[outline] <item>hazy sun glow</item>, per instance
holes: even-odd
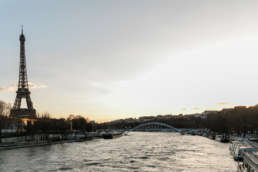
[[[0,34],[0,50],[2,59],[0,73],[6,74],[0,78],[0,100],[12,103],[15,97],[15,91],[14,87],[17,82],[19,47],[18,37],[21,22],[23,24],[26,38],[26,50],[29,80],[36,89],[31,89],[31,96],[37,110],[41,112],[49,112],[59,117],[66,117],[70,114],[80,114],[99,121],[147,115],[190,113],[197,113],[206,110],[216,110],[237,105],[255,105],[258,101],[258,72],[257,68],[258,22],[258,1],[232,1],[222,2],[198,0],[191,2],[185,0],[145,1],[132,0],[121,3],[113,1],[99,3],[95,1],[90,2],[86,1],[79,4],[68,1],[62,2],[62,4],[48,0],[41,2],[28,1],[23,2],[10,1],[0,2],[0,20],[3,21]]]

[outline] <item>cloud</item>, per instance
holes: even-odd
[[[222,106],[228,105],[230,103],[226,102],[218,102],[217,105]]]
[[[104,94],[105,95],[110,93],[110,89],[108,85],[109,84],[106,84],[98,82],[93,81],[89,81],[90,88],[94,90],[95,91],[96,91],[101,94]]]
[[[0,92],[5,92],[3,91],[8,92],[13,92],[17,90],[18,85],[17,84],[14,84],[10,85],[6,87],[0,87]],[[42,84],[38,84],[30,82],[29,83],[29,88],[33,89],[46,88],[47,86],[48,85]]]
[[[201,108],[195,107],[191,109],[195,110],[201,110]]]
[[[17,84],[14,84],[10,85],[6,87],[0,87],[0,92],[4,91],[11,92],[15,91],[17,88]]]
[[[48,86],[44,84],[38,84],[30,82],[27,84],[29,84],[29,88],[34,89],[42,88],[46,88]]]

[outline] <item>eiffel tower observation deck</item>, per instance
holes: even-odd
[[[26,65],[25,46],[25,37],[23,33],[23,27],[19,38],[20,42],[20,57],[19,74],[18,89],[16,92],[16,96],[15,101],[10,113],[10,116],[14,118],[27,119],[36,119],[36,111],[33,107],[33,104],[31,100],[30,95],[28,80],[27,73]],[[21,108],[21,105],[22,99],[26,99],[27,108]]]

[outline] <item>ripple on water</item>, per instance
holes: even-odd
[[[74,168],[66,167],[62,167],[57,170],[64,171],[72,170]]]
[[[86,163],[86,165],[91,166],[96,166],[102,163],[94,162],[89,162],[91,163]]]
[[[28,149],[18,149],[14,151],[4,151],[0,153],[0,172],[11,172],[15,171],[19,172],[52,171],[74,171],[78,172],[91,171],[118,172],[139,171],[155,171],[198,172],[205,172],[209,171],[216,172],[236,172],[236,164],[230,155],[228,149],[228,145],[217,142],[198,136],[184,136],[174,133],[144,133],[136,132],[124,137],[110,140],[105,140],[99,139],[94,141],[59,145],[55,145],[39,148],[34,148],[32,152]]]
[[[135,163],[137,161],[133,160],[130,160],[130,163]]]

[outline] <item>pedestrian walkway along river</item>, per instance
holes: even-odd
[[[236,164],[229,153],[228,144],[224,144],[204,137],[198,136],[181,135],[177,133],[143,132],[133,132],[126,136],[109,140],[99,139],[83,142],[61,144],[41,147],[25,148],[12,150],[0,151],[0,172],[60,172],[71,172],[100,171],[110,172],[119,171],[167,171],[190,172],[236,172]]]

